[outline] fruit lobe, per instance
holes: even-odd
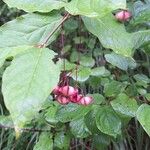
[[[84,96],[86,97],[82,97],[78,103],[79,104],[86,106],[92,103],[93,102],[93,98],[89,96]]]
[[[60,88],[61,87],[57,86],[53,89],[52,93],[56,95],[59,95],[60,93]]]
[[[83,97],[81,94],[77,95],[79,94],[72,96],[70,97],[70,101],[73,103],[78,103]]]
[[[61,96],[57,96],[56,98],[59,103],[64,105],[69,103],[70,102],[69,99],[65,97],[60,95]]]
[[[60,88],[60,92],[65,96],[70,96],[77,95],[78,94],[78,90],[71,86],[64,86]]]

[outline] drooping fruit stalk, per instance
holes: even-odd
[[[132,16],[131,12],[130,12],[127,10],[123,10],[121,11],[116,13],[115,17],[118,21],[123,22],[128,21],[131,17]]]

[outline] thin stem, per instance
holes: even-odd
[[[63,28],[63,24],[62,22],[62,27],[61,40],[62,53],[64,56],[64,33]],[[65,62],[65,58],[63,58],[63,63],[64,71],[66,71],[66,69],[65,64],[66,66]]]
[[[48,42],[51,37],[63,23],[71,16],[69,15],[71,14],[67,13],[60,22],[48,35],[45,39],[43,43],[38,46],[41,47],[45,47],[43,46],[47,45]]]
[[[80,53],[79,52],[81,48],[81,20],[80,15],[78,19],[79,25],[79,37],[80,35],[79,39],[80,37],[80,42],[78,46],[77,51],[78,57],[77,55],[78,59],[77,57],[76,71],[76,87],[78,87],[78,73],[79,69],[80,57]]]
[[[33,128],[20,128],[21,131],[29,132],[27,131],[36,132],[50,132],[52,130],[46,130]],[[0,125],[0,128],[10,129],[14,129],[14,127],[12,126],[8,126]]]

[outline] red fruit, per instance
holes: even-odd
[[[83,97],[80,93],[80,95],[76,94],[78,95],[74,95],[70,97],[70,101],[74,103],[78,103]]]
[[[70,102],[68,98],[65,97],[60,95],[61,96],[56,97],[56,99],[59,103],[64,105],[69,103]]]
[[[130,12],[126,10],[123,10],[121,11],[117,13],[116,13],[115,17],[118,21],[122,22],[126,21],[130,19],[132,15],[131,12]]]
[[[86,97],[82,97],[78,103],[79,104],[86,106],[92,103],[93,102],[93,98],[89,96],[84,96]]]
[[[53,89],[53,94],[58,95],[60,94],[60,88],[61,87],[57,86]]]
[[[65,96],[73,96],[78,94],[78,89],[73,88],[75,87],[69,86],[65,86],[60,88],[60,92]]]

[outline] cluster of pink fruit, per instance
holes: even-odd
[[[75,103],[86,106],[92,103],[93,101],[92,97],[88,96],[83,96],[81,93],[80,95],[78,89],[71,86],[65,85],[67,86],[61,86],[63,87],[58,86],[54,88],[53,93],[55,96],[55,98],[59,103],[65,105],[63,104],[68,104],[70,102]]]
[[[123,11],[117,12],[115,16],[118,21],[123,22],[128,21],[132,16],[131,12],[130,12],[127,10],[121,10]]]

